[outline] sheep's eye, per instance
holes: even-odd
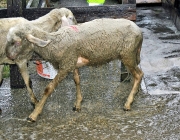
[[[14,45],[14,42],[9,43],[12,45]]]
[[[71,20],[74,18],[71,17],[67,17]]]

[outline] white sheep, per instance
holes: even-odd
[[[7,63],[8,64],[15,64],[13,61],[6,57],[5,52],[5,45],[7,34],[10,28],[18,24],[27,22],[30,24],[32,24],[44,30],[44,31],[51,32],[57,31],[61,26],[64,26],[64,22],[63,24],[62,20],[66,19],[66,22],[71,25],[72,24],[77,24],[76,20],[73,14],[69,9],[65,8],[61,8],[59,9],[54,9],[52,10],[47,14],[35,20],[29,21],[25,19],[20,17],[16,18],[6,18],[0,19],[0,34],[1,32],[0,41],[0,81],[2,81],[2,74],[3,66],[5,66],[1,64]],[[30,86],[29,80],[29,76],[27,68],[27,61],[21,60],[16,62],[20,70],[22,76],[24,80],[29,94],[31,99],[32,103],[35,104],[38,102]]]
[[[129,70],[133,77],[134,81],[132,89],[130,93],[124,106],[124,110],[130,110],[131,103],[133,102],[134,97],[138,90],[143,74],[142,70],[137,66],[140,62],[140,52],[143,39],[142,33],[140,29],[134,22],[124,19],[108,19],[98,19],[78,25],[73,25],[60,28],[57,32],[52,33],[48,33],[41,30],[31,25],[27,24],[19,25],[10,29],[7,38],[6,53],[9,58],[15,61],[29,61],[34,51],[35,52],[48,61],[52,63],[54,67],[58,70],[58,74],[56,76],[47,86],[44,91],[43,97],[36,105],[34,111],[30,115],[28,119],[30,121],[36,121],[37,117],[42,111],[44,105],[48,97],[54,90],[54,89],[58,84],[61,81],[66,77],[69,72],[74,72],[74,79],[76,86],[76,100],[74,110],[78,111],[81,109],[81,105],[82,97],[80,87],[80,81],[78,72],[78,68],[86,65],[90,66],[103,64],[115,59],[120,59]]]
[[[18,18],[4,18],[0,19],[0,35],[1,33],[0,40],[0,65],[1,63],[0,68],[0,84],[2,81],[3,76],[2,78],[3,69],[4,65],[1,64],[5,63],[14,64],[14,62],[6,57],[5,52],[5,45],[7,34],[10,28],[11,27],[12,27],[18,23],[22,23],[28,21],[25,19],[20,17]]]

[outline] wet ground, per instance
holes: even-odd
[[[81,84],[83,96],[82,111],[79,113],[72,111],[73,104],[75,99],[75,88],[72,74],[69,74],[67,78],[60,83],[45,105],[43,112],[39,117],[35,123],[28,123],[26,119],[33,109],[30,102],[26,89],[10,89],[8,77],[4,82],[0,89],[0,106],[3,110],[0,116],[0,139],[3,140],[62,140],[145,140],[178,140],[180,137],[180,78],[180,34],[172,22],[169,16],[162,7],[137,7],[137,23],[141,28],[143,32],[144,38],[142,49],[140,66],[145,73],[142,81],[141,88],[132,105],[132,110],[128,112],[123,111],[123,105],[131,89],[131,82],[120,82],[121,66],[119,61],[115,61],[99,67],[85,67],[80,69]],[[35,93],[39,99],[45,86],[49,81],[38,76],[35,71],[35,65],[30,63],[29,67]]]

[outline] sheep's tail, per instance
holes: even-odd
[[[142,38],[139,43],[138,46],[136,57],[137,61],[136,59],[137,62],[137,66],[140,62],[140,54],[143,40],[143,38]],[[141,37],[142,37],[142,36],[141,35]]]
[[[136,62],[137,60],[137,66],[140,62],[140,55],[141,47],[139,47],[137,51],[137,55],[136,60],[137,58]]]

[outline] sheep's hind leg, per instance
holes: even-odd
[[[141,80],[143,76],[143,73],[141,69],[137,66],[135,67],[131,68],[133,67],[128,67],[130,71],[131,72],[134,79],[133,87],[130,93],[124,106],[124,110],[127,111],[131,109],[131,105],[134,99],[135,94],[137,93],[140,85]]]
[[[76,101],[73,108],[73,111],[80,111],[81,109],[82,96],[80,86],[80,81],[78,68],[79,68],[88,64],[89,62],[89,60],[85,58],[81,57],[78,57],[78,59],[76,65],[76,69],[74,71],[74,79],[76,86]]]
[[[80,82],[79,73],[78,69],[75,69],[74,72],[74,81],[76,85],[76,101],[73,108],[73,111],[78,111],[78,113],[81,109],[82,93],[81,95]]]

